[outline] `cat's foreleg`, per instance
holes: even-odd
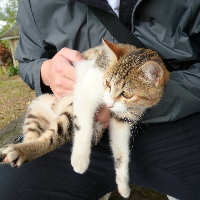
[[[116,182],[118,186],[118,190],[121,195],[125,198],[129,197],[130,193],[129,182],[129,171],[128,173],[129,167],[128,168],[129,160],[129,149],[130,129],[130,125],[127,123],[122,122],[115,120],[117,119],[112,118],[110,121],[110,143],[113,153],[115,165],[116,175]]]
[[[103,89],[103,78],[104,74],[98,67],[94,67],[95,63],[95,60],[86,60],[88,61],[80,62],[80,66],[76,66],[78,74],[77,81],[74,92],[74,99],[73,103],[74,115],[76,119],[75,122],[75,131],[73,148],[72,150],[71,163],[74,169],[78,173],[83,173],[87,170],[89,163],[90,159],[91,147],[93,132],[93,123],[95,111],[98,107],[99,103],[102,99],[104,90]]]
[[[77,173],[83,173],[87,170],[89,163],[89,159],[91,150],[91,146],[93,130],[92,123],[93,125],[93,118],[94,112],[95,108],[91,108],[95,106],[90,104],[88,106],[86,102],[85,102],[83,107],[79,109],[79,112],[74,116],[78,119],[75,120],[75,130],[74,141],[71,159],[71,163],[74,169]]]

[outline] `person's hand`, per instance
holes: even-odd
[[[74,85],[76,81],[76,71],[75,67],[71,65],[71,62],[77,62],[83,60],[83,59],[82,55],[78,51],[67,48],[63,48],[51,59],[44,62],[41,68],[41,77],[44,84],[50,87],[56,98],[60,98],[64,95],[71,94],[73,93]],[[110,116],[110,110],[105,106],[103,107],[99,107],[96,115],[95,120],[100,122],[103,124],[104,128],[107,128],[109,124]]]
[[[97,110],[95,116],[95,121],[97,121],[101,122],[104,128],[108,128],[111,114],[110,113],[110,109],[109,109],[105,106],[102,107],[101,105]]]
[[[75,67],[71,65],[71,62],[77,62],[81,60],[83,60],[83,58],[80,52],[67,48],[63,48],[51,59],[44,62],[41,68],[41,77],[44,84],[50,87],[56,98],[60,98],[64,95],[71,94],[73,93],[74,86],[76,79],[76,71]]]

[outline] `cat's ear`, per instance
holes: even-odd
[[[126,48],[122,46],[120,46],[111,42],[108,41],[104,39],[102,39],[103,44],[107,49],[112,57],[114,57],[118,60],[121,56],[123,56],[126,51]]]
[[[155,84],[155,86],[157,86],[163,83],[164,71],[162,67],[157,63],[153,61],[150,61],[148,62],[143,65],[142,65],[140,69],[144,72],[144,76],[143,79],[147,82],[152,83],[150,84]]]

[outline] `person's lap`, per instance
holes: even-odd
[[[156,190],[184,200],[197,200],[200,195],[200,161],[199,157],[200,151],[200,130],[198,126],[200,119],[200,113],[171,123],[142,125],[138,126],[138,137],[136,137],[135,143],[131,145],[132,152],[130,166],[130,184],[132,184]],[[114,165],[107,134],[105,134],[100,143],[92,148],[91,162],[88,170],[82,175],[75,173],[72,168],[70,163],[71,151],[71,142],[58,149],[48,154],[29,163],[26,163],[16,170],[7,165],[0,165],[0,199],[8,200],[12,199],[29,200],[64,200],[68,199],[72,200],[97,199],[116,188],[115,179]]]
[[[196,114],[174,122],[159,124],[152,124],[145,128],[144,127],[145,125],[141,127],[145,133],[145,136],[137,140],[132,151],[132,160],[130,168],[133,172],[131,174],[131,182],[134,184],[162,192],[162,193],[167,194],[181,200],[197,200],[200,196],[200,131],[199,127],[200,117],[200,113]]]
[[[114,168],[113,161],[108,142],[107,137],[104,137],[102,142],[97,146],[93,147],[90,166],[88,171],[81,175],[74,172],[70,161],[72,144],[69,143],[56,150],[33,161],[28,163],[24,163],[20,168],[13,168],[9,165],[5,164],[0,165],[0,199],[8,200],[12,199],[29,200],[39,200],[37,199],[46,200],[67,200],[65,199],[74,200],[81,200],[88,199],[89,194],[92,193],[96,183],[100,177],[107,173],[111,168],[114,173]]]

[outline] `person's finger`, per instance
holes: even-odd
[[[95,121],[97,121],[101,122],[105,129],[106,128],[107,128],[109,124],[111,113],[110,115],[110,110],[105,106],[102,107],[101,105],[97,110],[96,114],[95,115]]]
[[[68,79],[73,80],[71,81],[76,81],[76,68],[72,65],[70,65],[72,64],[68,61],[65,66],[64,71],[63,69],[62,75]]]
[[[56,80],[54,83],[55,84],[51,86],[51,88],[53,92],[57,99],[58,98],[59,98],[63,96],[64,95],[72,94],[74,90],[74,88],[75,82],[71,80],[64,77],[60,77],[62,78]]]
[[[75,50],[70,49],[65,47],[66,48],[63,48],[57,53],[63,56],[68,59],[68,60],[72,62],[76,62],[80,61],[84,59],[80,52]]]

